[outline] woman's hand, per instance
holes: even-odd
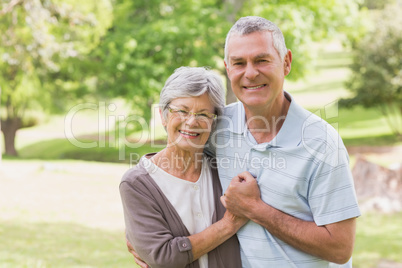
[[[149,268],[149,267],[140,257],[136,252],[131,244],[128,240],[126,240],[126,244],[129,252],[134,256],[134,259],[137,265],[138,265],[142,268]]]
[[[247,223],[249,219],[244,217],[240,217],[236,216],[227,210],[224,215],[222,219],[224,221],[231,227],[234,228],[235,232],[237,232],[241,227]]]

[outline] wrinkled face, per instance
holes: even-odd
[[[247,107],[267,108],[271,107],[283,89],[284,77],[290,72],[291,56],[290,50],[286,55],[284,61],[280,58],[279,54],[273,45],[272,32],[256,32],[245,35],[234,35],[229,39],[228,46],[228,61],[225,65],[232,87],[232,89],[237,98]]]
[[[162,120],[163,124],[166,128],[168,136],[168,147],[175,146],[175,149],[179,150],[195,152],[202,152],[211,132],[211,127],[214,120],[213,118],[214,108],[209,99],[208,95],[206,93],[197,97],[187,97],[174,99],[169,105],[170,109],[168,113],[167,120]]]

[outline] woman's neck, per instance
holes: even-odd
[[[173,146],[172,147],[168,147],[164,149],[151,158],[154,164],[168,173],[176,177],[189,181],[193,182],[197,181],[201,173],[203,157],[203,151],[186,151],[180,150]]]

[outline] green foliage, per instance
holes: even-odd
[[[83,1],[71,0],[37,1],[33,0],[23,1],[13,1],[1,0],[0,21],[0,54],[2,58],[0,62],[1,117],[6,144],[6,154],[16,154],[13,144],[16,130],[30,125],[23,122],[35,122],[31,112],[48,112],[63,111],[70,104],[87,93],[88,81],[82,70],[88,66],[88,62],[82,59],[98,44],[100,38],[104,33],[110,22],[107,16],[111,8],[108,0],[100,1]],[[104,17],[99,24],[97,17]]]
[[[290,79],[296,79],[305,75],[310,65],[304,63],[311,61],[314,51],[310,51],[311,41],[333,36],[336,33],[353,31],[352,27],[357,17],[358,8],[356,1],[342,0],[318,0],[305,2],[295,1],[264,1],[260,0],[244,1],[240,0],[224,2],[215,0],[202,1],[194,0],[158,0],[142,1],[118,0],[115,5],[113,26],[109,31],[98,50],[94,55],[95,61],[99,63],[98,76],[98,89],[109,96],[123,96],[133,102],[133,113],[143,116],[147,121],[150,116],[150,105],[158,100],[159,93],[167,77],[177,68],[183,65],[198,66],[209,66],[224,73],[223,62],[223,48],[226,35],[233,22],[228,18],[232,16],[236,19],[241,16],[254,15],[262,16],[278,24],[283,31],[289,48],[293,50],[294,60]],[[241,7],[239,13],[231,14],[238,8],[230,8],[228,3],[232,3],[237,7]]]
[[[94,55],[95,59],[99,64],[98,77],[98,90],[109,96],[123,96],[133,103],[133,113],[143,116],[146,120],[150,119],[150,106],[158,100],[159,92],[168,76],[177,68],[183,65],[202,66],[209,66],[216,67],[215,55],[223,55],[223,40],[225,32],[222,28],[227,28],[228,24],[222,19],[218,4],[213,1],[199,1],[195,0],[185,1],[162,1],[158,0],[144,1],[118,0],[115,5],[113,26],[103,40],[98,50]]]
[[[386,6],[390,4],[395,4],[396,0],[383,0],[379,1],[377,0],[362,0],[360,6],[362,7],[360,8],[375,9],[384,9],[385,7]]]
[[[280,28],[284,35],[288,49],[291,49],[293,55],[292,68],[291,72],[288,78],[292,80],[296,80],[304,76],[312,70],[312,59],[317,56],[317,51],[312,50],[312,42],[325,39],[338,38],[342,38],[346,43],[346,36],[356,31],[355,26],[358,19],[358,5],[356,0],[317,0],[313,1],[281,0],[271,1],[253,0],[248,1],[241,12],[241,16],[254,15],[261,16],[274,22]]]
[[[0,31],[3,33],[0,40],[0,53],[3,59],[0,69],[0,85],[2,89],[1,101],[4,106],[9,108],[2,113],[2,118],[17,117],[24,118],[26,110],[41,110],[48,111],[54,108],[63,108],[67,104],[67,100],[74,99],[78,96],[79,80],[75,69],[79,65],[77,59],[81,58],[95,47],[105,26],[99,25],[95,15],[89,12],[85,13],[78,10],[89,5],[95,5],[95,1],[73,6],[79,1],[10,1],[2,0],[3,8],[0,20]],[[106,16],[103,10],[100,15]],[[103,7],[98,3],[98,7]]]
[[[389,125],[397,135],[402,135],[402,129],[402,34],[402,18],[400,14],[402,10],[401,6],[395,5],[385,9],[376,17],[373,29],[356,45],[354,60],[351,66],[352,76],[346,85],[354,95],[352,98],[342,100],[340,104],[348,107],[352,107],[359,104],[365,107],[377,107],[383,114],[388,116]]]

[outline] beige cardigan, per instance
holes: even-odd
[[[187,237],[190,235],[177,212],[143,166],[139,164],[125,173],[119,187],[123,205],[126,228],[126,232],[128,239],[136,251],[147,264],[153,268],[165,267],[178,268],[183,267],[190,268],[199,268],[198,260],[194,261],[191,249],[192,249],[190,241]],[[241,267],[240,251],[237,237],[233,236],[224,243],[208,253],[208,268],[232,268]],[[220,198],[222,191],[218,176],[217,170],[213,159],[207,158],[211,168],[213,181],[213,189],[215,201],[215,211],[212,218],[213,223],[217,221],[223,217],[225,209],[221,203]]]

